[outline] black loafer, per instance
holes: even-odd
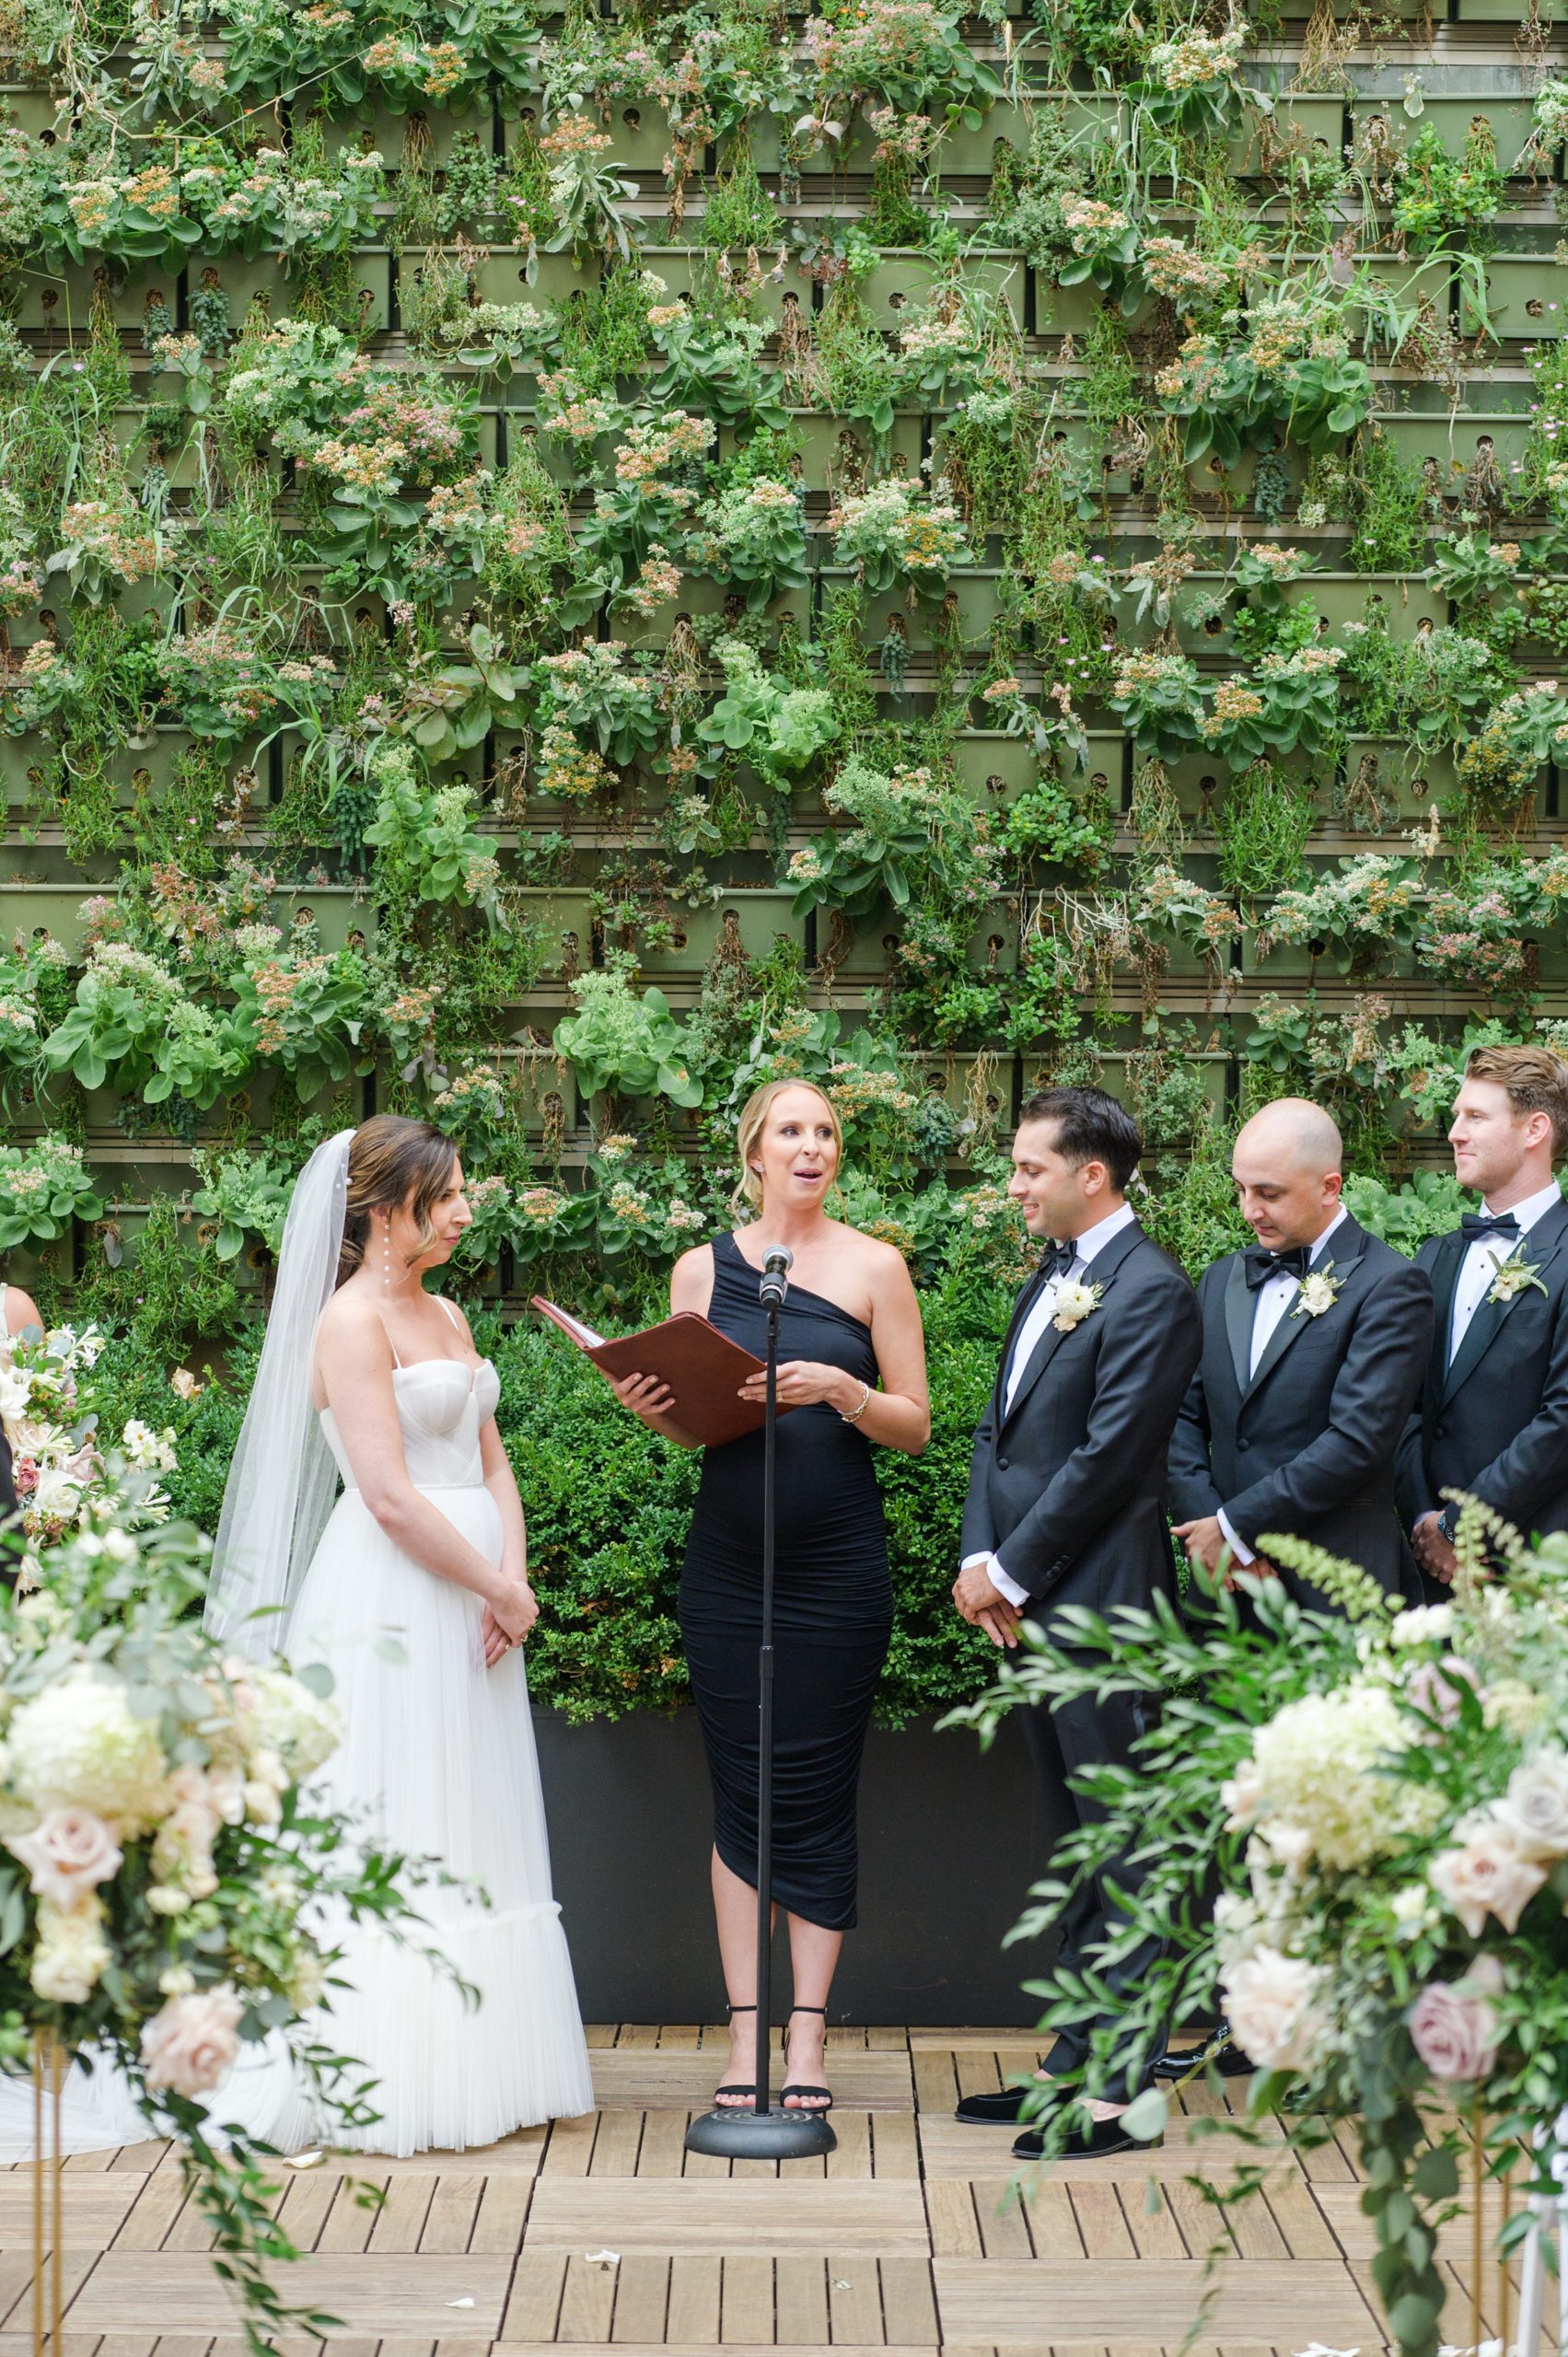
[[[1092,2122],[1072,2135],[1057,2157],[1066,2161],[1089,2160],[1108,2157],[1127,2151],[1155,2149],[1164,2142],[1162,2136],[1142,2141],[1126,2133],[1120,2115]],[[1013,2144],[1013,2156],[1022,2161],[1040,2161],[1044,2155],[1044,2134],[1040,2129],[1027,2130]]]
[[[1011,2088],[994,2092],[975,2094],[963,2097],[956,2107],[955,2119],[963,2124],[1016,2127],[1021,2119],[1026,2091],[1020,2088]]]
[[[1153,2077],[1172,2080],[1183,2078],[1192,2072],[1213,2066],[1223,2078],[1250,2075],[1255,2067],[1249,2057],[1225,2035],[1217,2033],[1188,2049],[1172,2049],[1155,2060],[1150,2067]]]

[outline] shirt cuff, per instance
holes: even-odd
[[[1032,1601],[1029,1592],[1009,1577],[996,1557],[993,1554],[989,1567],[989,1575],[993,1585],[1009,1603],[1020,1609],[1029,1605]]]
[[[1222,1533],[1237,1562],[1245,1568],[1255,1561],[1255,1551],[1241,1540],[1234,1529],[1225,1510],[1222,1506],[1217,1513],[1217,1518]]]

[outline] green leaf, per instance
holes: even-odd
[[[1150,2142],[1163,2133],[1168,2118],[1169,2104],[1167,2093],[1158,2087],[1149,2086],[1143,2090],[1121,2115],[1121,2124],[1127,2134],[1141,2142]]]

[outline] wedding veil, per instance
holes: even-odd
[[[343,1130],[315,1149],[293,1192],[284,1231],[276,1286],[256,1377],[225,1490],[204,1616],[207,1631],[255,1660],[268,1660],[285,1643],[286,1619],[331,1509],[338,1472],[311,1398],[315,1329],[335,1284],[345,1217],[349,1151],[354,1131]]]

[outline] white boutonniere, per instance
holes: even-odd
[[[1488,1303],[1508,1303],[1523,1291],[1532,1287],[1546,1295],[1548,1291],[1536,1268],[1524,1260],[1522,1244],[1504,1260],[1499,1263],[1494,1260],[1495,1275],[1485,1297]]]
[[[1100,1284],[1064,1281],[1058,1287],[1051,1323],[1055,1330],[1066,1334],[1072,1331],[1099,1306],[1103,1290]]]
[[[1297,1301],[1291,1313],[1293,1318],[1305,1315],[1313,1318],[1323,1315],[1333,1306],[1341,1293],[1344,1280],[1332,1274],[1333,1264],[1330,1260],[1319,1270],[1310,1270],[1300,1282]]]

